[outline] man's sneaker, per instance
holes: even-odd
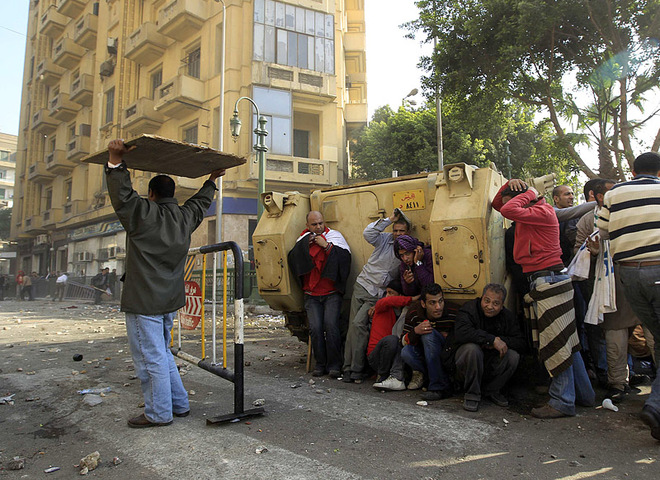
[[[642,410],[640,417],[645,424],[651,428],[651,436],[657,440],[660,440],[660,413],[655,409],[649,405],[645,405]]]
[[[548,404],[546,404],[541,407],[535,408],[531,410],[531,414],[536,418],[543,419],[553,419],[568,416],[560,411],[552,407]]]
[[[341,372],[338,370],[330,370],[329,373],[329,377],[333,379],[337,379],[337,378],[341,377]]]
[[[324,376],[326,372],[325,371],[324,369],[315,368],[312,373],[312,376],[315,377],[319,377]]]
[[[630,387],[635,387],[639,385],[652,383],[650,378],[649,375],[643,374],[634,374],[630,377],[629,382]]]
[[[607,393],[607,397],[611,399],[615,403],[619,403],[623,401],[630,392],[630,388],[626,385],[622,389],[614,387],[610,388]]]
[[[491,393],[486,395],[487,398],[493,403],[498,406],[503,407],[508,407],[509,403],[506,397],[500,393],[498,392],[494,392],[496,393]]]
[[[385,390],[399,391],[407,389],[403,381],[399,380],[392,376],[390,376],[382,382],[374,383],[373,388]]]
[[[410,390],[415,390],[420,389],[423,385],[424,380],[423,373],[419,371],[413,371],[412,377],[407,387]]]
[[[432,401],[444,399],[452,397],[452,392],[448,390],[442,390],[438,391],[430,390],[421,395],[422,400]]]
[[[471,412],[477,412],[479,408],[479,401],[474,400],[464,399],[463,406],[464,410]]]

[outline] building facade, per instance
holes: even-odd
[[[0,208],[11,208],[13,204],[16,164],[17,136],[0,132]]]
[[[308,192],[316,188],[344,183],[348,176],[350,140],[367,121],[364,0],[225,0],[225,16],[220,0],[31,0],[17,157],[17,177],[11,237],[18,241],[18,267],[26,271],[66,270],[75,274],[94,275],[102,265],[123,271],[125,235],[115,216],[108,198],[102,167],[80,162],[83,157],[104,149],[113,137],[128,140],[147,133],[220,149],[249,158],[245,165],[228,171],[223,183],[222,233],[225,240],[236,240],[246,253],[256,224],[258,169],[253,151],[256,116],[247,101],[238,105],[244,132],[233,142],[228,125],[236,102],[242,96],[252,97],[267,120],[266,190]],[[215,204],[193,238],[194,246],[216,242]],[[182,202],[198,189],[204,180],[177,177],[177,198]],[[134,171],[134,188],[145,196],[150,173]],[[219,146],[222,99],[223,143]],[[224,97],[220,92],[224,75]]]

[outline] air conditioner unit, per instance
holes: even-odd
[[[124,258],[126,255],[126,249],[123,247],[118,247],[120,246],[116,247],[115,248],[115,252],[116,258]]]
[[[107,60],[102,63],[101,63],[99,72],[101,76],[107,77],[113,74],[115,66],[115,64],[113,60]]]
[[[47,244],[48,242],[48,235],[46,234],[36,235],[35,244],[38,245]]]
[[[98,260],[102,260],[100,261],[106,260],[111,257],[110,250],[110,249],[105,248],[107,249],[99,249],[98,254]]]

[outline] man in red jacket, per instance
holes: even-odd
[[[594,405],[595,395],[579,351],[580,347],[577,335],[573,305],[573,288],[569,277],[560,273],[564,268],[561,258],[562,253],[559,240],[559,224],[555,211],[535,189],[519,179],[512,179],[501,187],[491,205],[506,218],[516,222],[514,246],[514,261],[520,265],[530,284],[530,295],[537,306],[537,314],[543,309],[543,314],[537,316],[539,323],[539,354],[552,378],[549,390],[550,400],[543,406],[532,410],[532,415],[538,418],[556,418],[575,415],[575,402],[587,406]]]

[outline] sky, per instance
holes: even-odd
[[[415,88],[420,89],[421,78],[424,73],[417,66],[421,56],[430,53],[431,45],[421,45],[419,41],[404,38],[405,32],[400,25],[417,17],[418,12],[413,0],[365,0],[366,17],[367,75],[367,90],[369,119],[376,108],[388,104],[395,109],[400,105],[404,97]],[[0,90],[0,132],[18,135],[21,91],[25,50],[29,0],[3,0],[0,9],[0,43],[2,50],[0,57],[0,67],[2,82]],[[660,118],[647,129],[649,138],[654,135],[660,125]],[[414,99],[420,106],[424,99],[420,92]]]

